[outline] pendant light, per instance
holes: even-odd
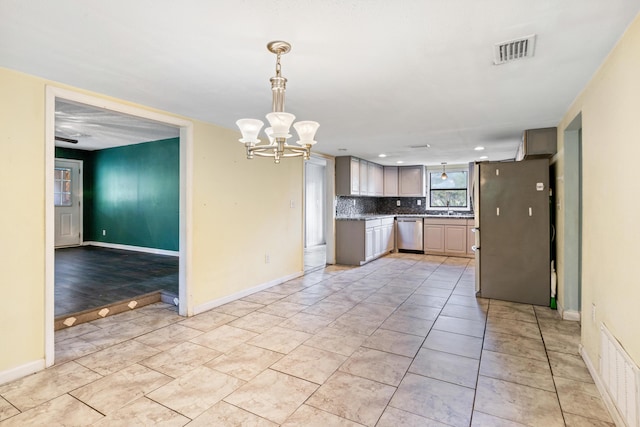
[[[443,167],[443,171],[441,175],[441,179],[444,180],[445,180],[449,177],[448,176],[446,173],[446,162],[442,162]]]

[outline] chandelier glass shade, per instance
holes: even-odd
[[[314,138],[320,123],[313,121],[301,121],[294,123],[295,116],[284,111],[286,85],[287,79],[281,76],[280,56],[287,53],[292,49],[289,43],[282,41],[273,41],[267,44],[268,50],[277,55],[276,66],[276,75],[270,79],[272,90],[272,112],[265,115],[270,126],[264,129],[268,142],[262,142],[259,138],[260,131],[264,125],[263,121],[255,119],[240,119],[236,123],[242,134],[242,138],[238,140],[245,145],[248,159],[252,159],[256,156],[274,158],[274,163],[279,163],[282,158],[289,157],[298,157],[302,156],[305,160],[309,160],[311,147],[316,143]],[[292,124],[299,138],[296,145],[291,145],[286,142],[291,137],[290,130]]]

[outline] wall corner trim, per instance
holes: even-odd
[[[561,318],[564,320],[573,321],[578,321],[578,323],[581,319],[581,313],[580,311],[572,310],[565,310],[563,306],[559,303],[557,309],[559,313]]]
[[[621,415],[620,415],[611,398],[607,392],[602,379],[589,357],[582,344],[579,344],[579,352],[589,372],[594,380],[597,389],[610,415],[616,426],[624,426],[625,424]]]
[[[207,311],[227,303],[231,302],[249,295],[272,287],[286,282],[293,279],[303,276],[304,272],[300,271],[295,273],[269,281],[251,288],[217,299],[205,303],[194,307],[193,314],[196,315]]]
[[[10,382],[45,369],[45,359],[41,359],[32,361],[22,365],[0,372],[0,385]]]

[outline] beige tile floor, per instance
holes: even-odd
[[[394,426],[613,426],[612,422],[578,353],[579,324],[560,320],[556,312],[547,308],[475,298],[473,260],[403,254],[394,254],[359,268],[329,267],[188,319],[178,316],[172,306],[157,304],[60,331],[56,335],[56,366],[0,387],[0,426],[59,425],[148,426]]]

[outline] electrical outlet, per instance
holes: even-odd
[[[270,262],[270,256],[269,254],[265,254],[265,264],[269,264]]]
[[[295,202],[294,200],[290,200],[290,208],[293,208],[291,209],[295,208]]]
[[[417,201],[417,205],[420,206],[421,206],[421,201],[419,198]]]
[[[355,207],[356,205],[356,201],[354,198],[352,201],[353,206]]]
[[[401,206],[401,202],[402,201],[398,200],[397,199],[396,206]]]
[[[106,231],[104,228],[102,231],[102,236],[106,236]]]

